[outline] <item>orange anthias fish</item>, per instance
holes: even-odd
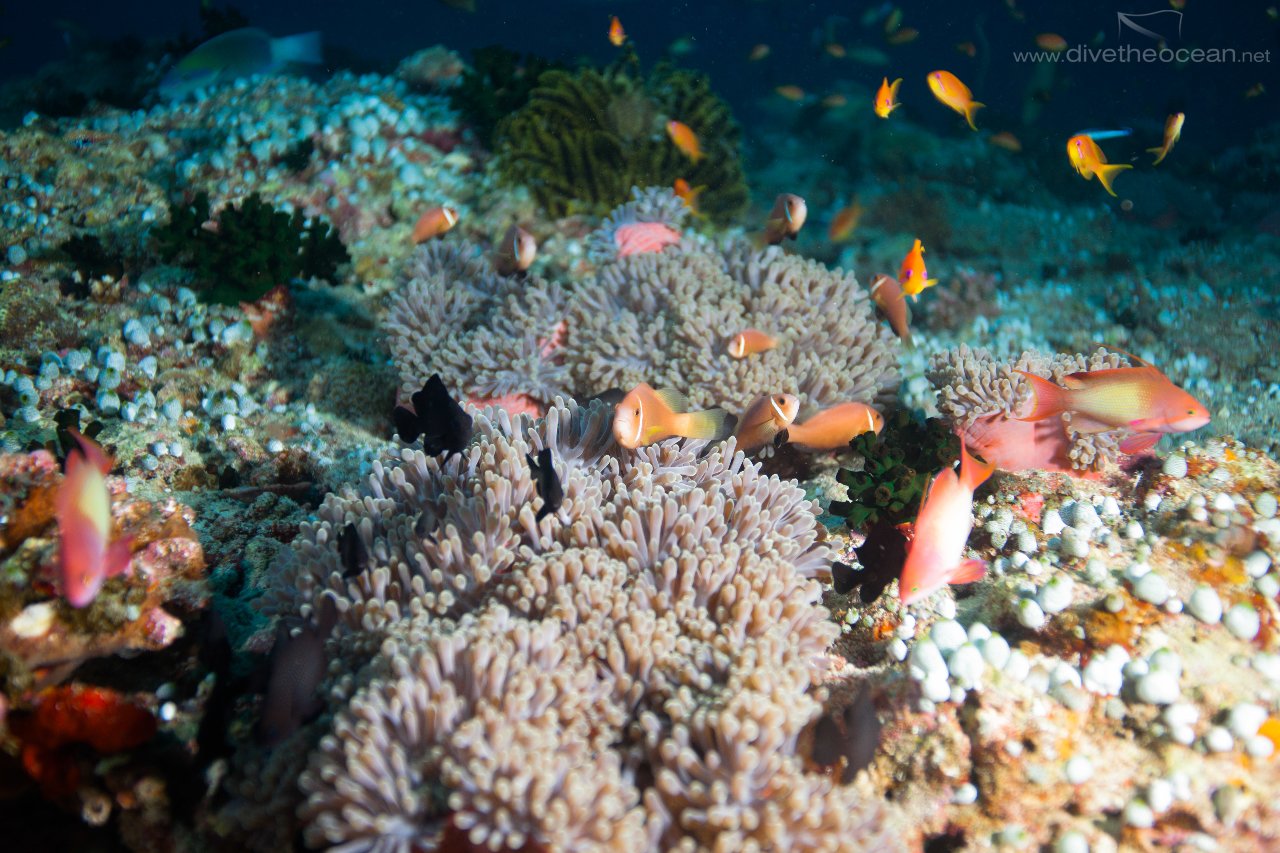
[[[669,137],[675,146],[694,163],[698,162],[705,156],[700,147],[699,139],[695,132],[682,122],[675,120],[669,120],[666,124],[666,129]]]
[[[911,346],[912,342],[909,326],[911,317],[909,306],[898,281],[890,276],[881,274],[875,276],[871,285],[870,292],[874,302],[889,321],[891,328],[904,345]]]
[[[706,188],[705,184],[697,187],[691,187],[688,181],[683,178],[677,178],[673,185],[673,191],[682,201],[687,209],[695,216],[701,215],[697,202],[698,197]]]
[[[962,440],[959,475],[953,468],[947,467],[936,475],[923,498],[899,583],[899,599],[904,606],[923,600],[945,585],[977,582],[985,575],[986,566],[981,560],[963,560],[963,553],[973,526],[973,492],[994,472],[994,466],[977,462],[968,452]]]
[[[900,106],[898,99],[898,91],[903,78],[898,78],[892,83],[885,77],[875,97],[874,104],[874,112],[878,117],[887,119],[894,109]]]
[[[761,395],[751,402],[740,418],[735,433],[738,450],[749,451],[768,444],[784,429],[788,428],[794,420],[799,410],[799,399],[791,394]]]
[[[911,27],[903,27],[885,38],[888,44],[897,46],[909,43],[917,39],[919,35],[919,31]]]
[[[1019,420],[1036,421],[1071,412],[1070,429],[1076,433],[1089,434],[1124,428],[1133,433],[1121,442],[1120,450],[1125,453],[1137,453],[1153,447],[1163,434],[1185,432],[1197,429],[1209,423],[1210,415],[1205,406],[1184,390],[1175,385],[1160,371],[1142,361],[1141,366],[1077,372],[1064,377],[1064,387],[1025,371],[1016,371],[1031,384],[1034,394],[1034,405],[1030,414]]]
[[[1180,139],[1185,117],[1183,113],[1179,112],[1168,116],[1165,126],[1162,146],[1147,149],[1149,153],[1153,153],[1157,155],[1153,165],[1158,165],[1168,154],[1176,142]]]
[[[773,349],[777,346],[777,340],[763,332],[755,329],[748,329],[734,336],[729,342],[727,349],[728,354],[735,359],[740,359]]]
[[[458,214],[454,209],[442,206],[437,206],[430,209],[421,216],[415,225],[412,235],[412,239],[415,244],[443,235],[455,226],[458,220]]]
[[[1006,131],[1002,131],[990,137],[988,141],[993,145],[1014,153],[1019,153],[1022,149],[1022,143],[1010,132]]]
[[[1067,152],[1071,163],[1078,173],[1088,181],[1096,176],[1107,192],[1114,197],[1116,193],[1112,187],[1112,181],[1117,173],[1133,167],[1129,164],[1108,164],[1104,154],[1092,137],[1083,134],[1070,137],[1067,144]]]
[[[83,608],[93,601],[107,579],[126,571],[130,566],[132,540],[129,536],[111,543],[111,501],[105,478],[113,464],[98,445],[75,430],[68,430],[78,445],[67,457],[65,478],[58,488],[55,503],[60,536],[60,558],[64,598],[74,607]]]
[[[807,219],[807,206],[804,199],[795,194],[784,193],[777,196],[766,225],[764,236],[765,242],[773,246],[788,238],[795,239]]]
[[[1042,33],[1036,36],[1035,42],[1041,49],[1052,52],[1060,52],[1066,50],[1068,46],[1067,42],[1060,34],[1051,33]]]
[[[868,431],[879,433],[885,424],[881,413],[869,405],[859,402],[846,402],[830,407],[815,414],[803,423],[793,424],[787,428],[787,442],[803,449],[815,451],[835,450],[846,447],[852,439]]]
[[[848,240],[854,233],[864,212],[862,205],[856,199],[835,214],[832,219],[828,229],[828,239],[833,242],[840,243]]]
[[[537,243],[533,235],[518,225],[512,225],[506,232],[495,252],[493,264],[496,271],[502,276],[522,275],[527,272],[536,257]]]
[[[786,100],[794,102],[802,101],[806,96],[804,89],[796,85],[790,84],[775,87],[775,92]]]
[[[899,272],[898,281],[903,293],[912,297],[913,301],[917,301],[919,295],[923,290],[936,284],[938,279],[929,279],[923,256],[924,250],[921,240],[917,238],[902,263]]]
[[[928,74],[927,81],[930,89],[938,101],[964,116],[972,130],[977,130],[973,118],[974,113],[985,105],[973,100],[972,93],[954,74],[944,70],[937,70]]]
[[[683,396],[671,389],[655,390],[646,383],[641,383],[631,390],[617,405],[612,426],[613,434],[618,444],[627,449],[635,449],[675,436],[698,439],[718,440],[728,437],[731,431],[728,413],[718,408],[694,412],[684,412],[688,405]]]
[[[624,43],[626,39],[626,35],[618,16],[612,16],[608,32],[608,38],[611,44],[616,47],[621,47]]]

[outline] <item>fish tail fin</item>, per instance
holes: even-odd
[[[977,110],[985,107],[985,104],[978,102],[970,102],[963,112],[965,118],[972,130],[977,130],[974,120],[974,114]]]
[[[681,433],[684,437],[696,439],[703,439],[715,441],[722,440],[732,435],[738,420],[728,412],[718,407],[706,410],[684,414]]]
[[[279,64],[297,63],[302,64],[318,65],[323,63],[322,52],[321,33],[316,31],[272,39],[271,45],[272,59]]]
[[[995,464],[980,462],[969,454],[961,437],[961,452],[959,482],[967,490],[971,492],[988,479],[995,470]]]
[[[1067,390],[1040,376],[1024,371],[1013,371],[1020,375],[1029,382],[1032,388],[1034,405],[1032,410],[1027,416],[1017,419],[1023,421],[1038,421],[1062,414],[1067,408]]]
[[[986,570],[986,565],[982,560],[973,559],[963,561],[955,568],[948,578],[948,582],[952,584],[964,584],[977,582],[985,576]]]
[[[1152,153],[1157,155],[1152,165],[1158,165],[1163,160],[1167,153],[1163,146],[1158,146],[1146,149],[1147,153]]]
[[[105,559],[105,577],[112,577],[127,572],[130,568],[132,557],[132,547],[135,539],[131,536],[126,536],[115,541],[108,547]]]
[[[1102,164],[1094,169],[1096,175],[1108,193],[1114,197],[1116,194],[1112,187],[1111,183],[1119,172],[1124,170],[1134,168],[1129,164]]]

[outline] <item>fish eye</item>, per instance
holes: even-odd
[[[641,413],[640,407],[636,407],[633,411],[634,416],[639,417]]]

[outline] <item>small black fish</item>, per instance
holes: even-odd
[[[563,490],[562,485],[552,463],[552,454],[550,448],[545,448],[539,451],[537,459],[527,453],[527,459],[535,479],[536,487],[543,504],[536,514],[536,522],[540,523],[543,518],[559,510],[563,500]]]
[[[255,734],[259,743],[265,746],[274,746],[287,738],[305,724],[315,719],[324,710],[324,699],[316,693],[327,671],[328,663],[324,648],[327,631],[313,625],[307,624],[294,636],[283,622],[277,628],[276,639],[268,660],[266,692]]]
[[[393,418],[397,432],[404,441],[411,443],[421,435],[423,439],[423,449],[429,455],[460,453],[469,445],[472,434],[472,418],[449,394],[438,374],[433,374],[420,391],[411,396],[412,410],[398,405],[393,412]]]
[[[839,594],[845,594],[849,592],[858,584],[858,574],[852,567],[840,562],[833,562],[831,568],[834,591]]]
[[[626,396],[626,392],[617,388],[610,388],[583,400],[581,406],[585,408],[591,404],[591,402],[599,400],[609,406],[615,406]]]
[[[369,555],[354,523],[348,522],[337,537],[337,544],[343,567],[343,578],[349,578],[364,572],[369,568]]]
[[[881,725],[877,717],[869,688],[864,685],[852,702],[840,712],[823,714],[815,725],[812,752],[813,761],[822,766],[842,765],[840,780],[843,785],[851,782],[858,771],[870,765],[874,759],[881,740]]]
[[[882,519],[872,525],[863,544],[855,549],[859,561],[865,569],[857,574],[861,585],[859,597],[863,603],[870,603],[876,600],[890,582],[899,576],[906,561],[908,539],[899,527]]]

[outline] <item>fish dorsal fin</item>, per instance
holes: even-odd
[[[1110,344],[1099,342],[1094,342],[1094,346],[1098,348],[1108,350],[1125,356],[1131,360],[1136,366],[1151,367],[1155,367],[1148,362],[1132,353]]]
[[[665,388],[655,390],[655,395],[663,404],[667,406],[675,413],[683,413],[687,411],[689,407],[688,401],[686,397],[677,390]]]

